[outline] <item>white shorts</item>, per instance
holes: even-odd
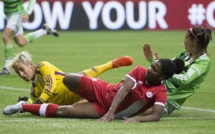
[[[165,104],[165,105],[164,109],[163,114],[168,115],[172,113],[174,111],[176,110],[174,109],[179,109],[177,110],[181,109],[179,107],[175,107],[174,104],[173,106],[170,100],[167,100]]]
[[[19,35],[22,34],[23,34],[23,28],[22,21],[22,17],[24,13],[25,12],[18,12],[20,13],[15,13],[7,15],[6,16],[7,23],[6,27],[11,29],[15,32],[14,37]]]

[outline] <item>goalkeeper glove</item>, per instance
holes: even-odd
[[[34,103],[35,104],[43,104],[43,100],[42,102],[41,99],[37,99]]]
[[[24,97],[20,97],[18,98],[18,102],[23,101],[24,101],[30,104],[33,104],[33,100],[32,99],[25,96]]]

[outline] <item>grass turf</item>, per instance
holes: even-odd
[[[91,32],[83,31],[82,32],[75,31],[71,32],[60,32],[60,37],[56,38],[52,36],[43,37],[26,46],[27,47],[20,48],[16,45],[14,45],[14,52],[17,53],[24,50],[29,51],[33,56],[34,63],[37,64],[42,61],[48,61],[60,68],[65,72],[77,72],[106,62],[122,55],[128,55],[134,58],[134,64],[129,67],[125,67],[109,71],[103,74],[99,77],[111,83],[116,83],[123,79],[126,73],[132,69],[135,65],[141,65],[148,67],[149,65],[143,56],[142,47],[145,42],[150,42],[154,52],[158,52],[160,57],[172,58],[184,49],[184,44],[183,42],[186,31],[95,31]],[[109,123],[100,123],[95,120],[97,119],[64,119],[54,118],[50,119],[34,116],[27,113],[18,115],[6,116],[0,113],[0,134],[12,134],[14,133],[19,134],[28,133],[35,134],[50,133],[55,134],[59,133],[90,134],[113,134],[117,133],[132,134],[147,133],[164,134],[181,133],[186,134],[203,133],[212,134],[215,130],[214,126],[215,122],[215,108],[214,104],[215,100],[214,96],[215,92],[213,86],[215,70],[215,65],[214,61],[215,57],[214,49],[215,50],[214,41],[211,41],[208,50],[212,63],[210,72],[205,81],[196,93],[187,100],[180,111],[175,111],[171,116],[163,116],[160,122],[128,124],[122,124],[119,119]],[[16,103],[19,96],[29,96],[29,94],[31,83],[27,83],[18,77],[14,72],[13,74],[5,76],[0,76],[0,107],[1,111],[7,105]],[[0,53],[0,67],[4,66],[3,43],[2,41],[0,47],[1,51]]]

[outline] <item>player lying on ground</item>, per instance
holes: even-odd
[[[31,93],[31,97],[33,100],[33,102],[27,97],[25,97],[19,98],[19,101],[24,100],[30,103],[34,103],[40,104],[45,103],[52,103],[60,105],[70,105],[80,100],[81,98],[80,96],[68,90],[66,86],[64,85],[62,80],[66,74],[61,70],[47,61],[44,61],[35,66],[32,60],[31,55],[27,52],[25,51],[18,54],[13,58],[11,66],[19,76],[20,77],[27,82],[32,81],[32,85],[30,95]],[[132,58],[128,56],[123,56],[113,60],[101,65],[93,67],[94,68],[87,69],[79,73],[92,77],[96,77],[101,74],[110,69],[117,68],[124,66],[128,66],[132,64],[133,62]]]
[[[176,108],[179,110],[186,100],[188,98],[193,95],[204,81],[209,71],[211,63],[207,50],[207,48],[211,39],[212,39],[211,34],[212,30],[208,28],[204,28],[200,26],[196,26],[189,29],[188,30],[185,36],[184,42],[185,48],[186,50],[181,53],[177,56],[174,58],[181,58],[185,63],[185,67],[182,72],[183,73],[178,74],[174,74],[173,77],[170,78],[164,81],[164,83],[168,90],[168,99],[165,108],[165,113],[169,114],[173,112]],[[153,58],[153,54],[151,49],[150,44],[145,44],[143,48],[145,57],[150,63],[154,63],[155,58]]]
[[[10,105],[3,109],[3,114],[7,115],[11,115],[18,112],[29,112],[35,115],[46,117],[62,117],[69,118],[73,117],[78,118],[100,118],[99,121],[102,122],[107,122],[112,121],[116,118],[124,118],[123,122],[127,123],[134,122],[142,122],[159,121],[162,115],[167,97],[167,91],[165,87],[161,81],[169,78],[175,73],[181,73],[184,66],[184,62],[180,59],[176,59],[172,61],[168,59],[160,59],[155,62],[147,69],[141,66],[137,66],[129,72],[126,76],[124,80],[117,84],[110,84],[100,79],[90,77],[79,74],[68,74],[63,78],[63,82],[67,88],[74,92],[78,94],[83,98],[87,99],[89,102],[80,103],[76,103],[72,105],[63,106],[59,106],[55,104],[25,104],[24,100],[14,105]],[[151,107],[153,108],[153,112],[149,115],[137,117],[133,117],[133,116],[146,110]]]

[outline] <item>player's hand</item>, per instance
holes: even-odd
[[[152,60],[153,59],[153,55],[152,50],[149,43],[145,43],[143,47],[143,51],[146,59],[148,60]],[[159,58],[158,53],[153,54],[155,55],[155,60],[158,60]]]
[[[111,112],[107,112],[104,116],[97,120],[100,122],[107,122],[114,121],[114,114]]]
[[[18,102],[21,101],[25,101],[26,103],[33,104],[33,100],[31,98],[24,96],[25,97],[20,97],[18,98]]]
[[[43,101],[41,99],[37,99],[33,104],[43,104]]]
[[[140,122],[136,119],[138,118],[127,118],[123,117],[124,120],[121,122],[126,123],[135,123]]]
[[[29,20],[29,15],[28,14],[24,14],[22,17],[22,22],[28,22]]]
[[[155,60],[159,60],[159,58],[158,53],[155,53]]]
[[[20,97],[18,98],[18,102],[23,101],[27,101],[29,98],[25,96],[24,97]]]
[[[148,60],[152,60],[153,56],[153,54],[149,43],[145,43],[143,47],[143,51],[146,59]]]

